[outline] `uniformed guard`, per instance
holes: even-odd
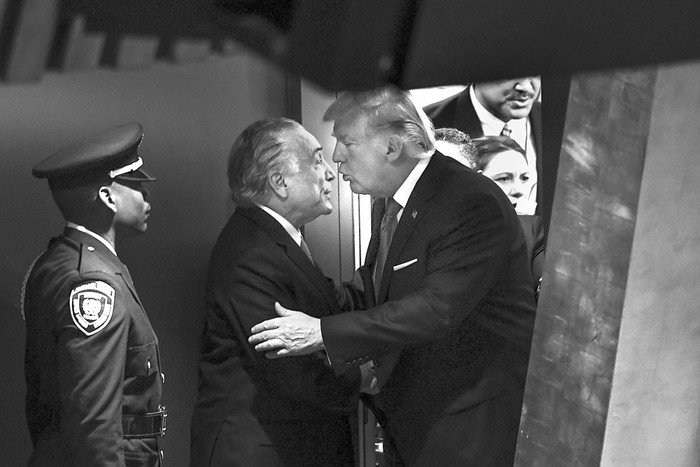
[[[25,373],[27,386],[26,415],[33,446],[30,465],[53,466],[159,466],[163,460],[158,442],[165,432],[166,410],[161,404],[163,377],[157,339],[126,267],[117,256],[116,246],[124,237],[145,232],[149,215],[148,191],[142,184],[155,180],[142,169],[143,161],[137,152],[144,134],[139,123],[128,123],[74,143],[39,163],[33,170],[33,176],[47,179],[54,199],[67,224],[63,234],[51,240],[48,247],[29,268],[22,291],[22,306],[26,327]]]

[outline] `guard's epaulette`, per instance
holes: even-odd
[[[79,259],[78,270],[81,276],[87,273],[94,272],[105,272],[110,271],[111,273],[112,267],[98,254],[96,254],[97,247],[96,247],[90,243],[81,243],[80,248],[80,255]]]

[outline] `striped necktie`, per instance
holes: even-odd
[[[301,238],[300,247],[302,250],[306,255],[310,261],[311,263],[315,265],[315,263],[312,257],[309,249],[308,246],[305,241],[303,235]]]
[[[505,123],[500,135],[502,136],[509,137],[511,136],[512,131],[509,126],[508,123]]]

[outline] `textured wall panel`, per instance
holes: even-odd
[[[537,318],[526,391],[516,465],[523,466],[538,465],[597,466],[601,455],[629,265],[641,180],[644,164],[656,73],[655,68],[575,76],[572,80],[547,249],[545,271]]]

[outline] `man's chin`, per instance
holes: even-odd
[[[519,119],[524,118],[528,116],[531,110],[531,105],[525,107],[515,107],[517,108],[510,107],[505,112],[510,119]]]
[[[351,191],[355,194],[370,194],[368,191],[354,181],[349,181]]]
[[[142,235],[146,232],[148,228],[148,224],[144,224],[139,226],[134,226],[124,227],[116,231],[117,238],[124,239],[128,238]]]

